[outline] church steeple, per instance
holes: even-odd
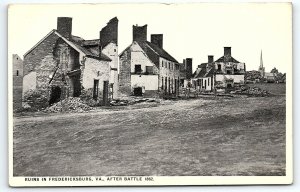
[[[263,62],[262,53],[262,49],[261,52],[260,57],[260,61],[259,72],[260,72],[262,77],[266,76],[265,75],[265,68],[263,66]]]
[[[263,67],[263,62],[262,55],[262,51],[261,49],[260,62],[260,66],[261,70]]]

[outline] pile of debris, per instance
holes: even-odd
[[[69,97],[52,105],[48,107],[43,111],[48,112],[83,112],[91,110],[92,108],[86,104],[78,97]]]
[[[113,106],[124,106],[131,105],[139,103],[149,102],[147,103],[154,102],[158,102],[160,101],[154,98],[149,98],[133,97],[129,97],[127,98],[121,99],[117,99],[110,102],[110,105]]]
[[[271,93],[258,87],[254,87],[242,86],[243,87],[239,87],[241,88],[230,93],[236,94],[239,94],[251,96],[264,97],[272,95],[270,94]]]

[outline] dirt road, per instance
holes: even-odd
[[[201,176],[212,175],[285,175],[285,97],[276,96],[264,98],[235,98],[229,99],[219,98],[201,99],[185,101],[173,101],[156,107],[135,109],[130,110],[125,108],[119,111],[101,110],[89,113],[75,114],[57,114],[49,116],[31,117],[18,117],[14,119],[14,176],[51,176],[106,175],[197,175]]]

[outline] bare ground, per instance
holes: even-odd
[[[14,176],[68,176],[91,175],[163,175],[170,176],[193,175],[198,176],[221,175],[285,175],[285,96],[273,96],[273,97],[235,98],[228,99],[222,98],[202,98],[185,101],[166,101],[164,105],[145,108],[123,108],[119,111],[101,110],[89,113],[75,114],[55,114],[50,116],[28,117],[14,117],[14,143],[13,147],[14,163]]]

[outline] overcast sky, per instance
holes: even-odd
[[[111,18],[117,16],[119,20],[119,54],[132,42],[132,25],[141,25],[148,24],[148,39],[150,42],[150,34],[157,34],[162,33],[164,36],[163,48],[167,51],[180,62],[185,58],[189,57],[193,58],[193,62],[194,70],[199,63],[207,62],[207,55],[214,55],[215,60],[223,55],[223,47],[228,46],[232,47],[232,56],[240,62],[245,62],[247,70],[257,70],[260,63],[260,53],[262,49],[264,65],[268,72],[275,66],[281,72],[287,72],[287,66],[292,66],[292,33],[291,6],[287,3],[269,4],[271,3],[249,4],[200,4],[115,4],[107,5],[103,4],[93,5],[33,5],[19,5],[10,7],[9,14],[9,29],[8,33],[9,37],[9,55],[15,53],[23,58],[24,53],[26,52],[53,29],[56,29],[57,17],[73,17],[73,27],[72,34],[87,39],[95,39],[99,38],[99,32]]]

